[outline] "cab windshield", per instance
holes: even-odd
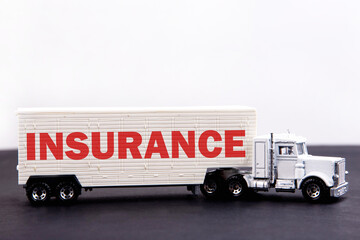
[[[306,155],[308,154],[306,145],[304,144],[306,143],[298,143],[296,144],[297,148],[298,155]]]

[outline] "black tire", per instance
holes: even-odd
[[[65,182],[61,182],[57,185],[55,193],[56,195],[57,200],[61,203],[68,204],[75,202],[80,194],[80,190],[81,188],[75,183],[71,181],[67,181]]]
[[[324,182],[318,179],[314,178],[311,178],[304,181],[302,188],[302,193],[304,197],[307,201],[314,202],[327,201],[330,197],[329,188],[326,186]]]
[[[47,183],[43,182],[32,183],[29,187],[26,188],[26,193],[28,200],[29,198],[30,203],[36,206],[44,205],[44,204],[48,202],[51,196],[51,189],[49,185]]]
[[[245,196],[248,191],[248,187],[246,182],[243,178],[242,176],[231,176],[233,177],[229,177],[226,182],[226,193],[229,197],[234,198],[240,198],[244,196]]]
[[[220,178],[215,175],[209,175],[205,177],[204,184],[203,183],[200,187],[200,189],[203,195],[207,198],[215,198],[220,196],[222,191],[222,182]]]

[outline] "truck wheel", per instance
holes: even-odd
[[[323,182],[324,181],[322,181],[318,179],[312,178],[305,181],[302,188],[302,193],[305,199],[312,202],[317,202],[325,200],[329,198],[329,190]]]
[[[200,186],[201,191],[205,197],[210,198],[214,198],[219,196],[221,192],[221,179],[216,176],[212,175],[212,176],[210,175],[205,178],[204,182],[205,183]]]
[[[32,183],[26,190],[28,199],[31,203],[32,204],[38,206],[45,204],[50,199],[51,193],[51,189],[49,185],[47,183],[43,182]]]
[[[77,200],[78,197],[80,193],[80,190],[78,186],[74,182],[68,181],[70,182],[61,182],[57,185],[56,190],[56,198],[62,203],[71,203]]]
[[[232,198],[239,198],[243,196],[245,196],[244,195],[248,189],[247,185],[244,179],[240,176],[232,176],[226,181],[227,195],[231,197]]]

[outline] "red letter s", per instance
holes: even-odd
[[[74,133],[69,134],[66,139],[66,142],[69,147],[80,151],[79,153],[75,153],[75,152],[71,150],[65,152],[68,157],[73,160],[79,160],[83,159],[88,156],[89,150],[88,146],[84,143],[75,141],[75,139],[85,140],[87,137],[84,133],[78,132],[72,132]]]

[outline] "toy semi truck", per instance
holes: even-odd
[[[18,183],[25,187],[27,196],[31,203],[39,205],[47,202],[52,196],[65,203],[75,201],[83,189],[88,190],[99,187],[160,186],[186,186],[193,191],[199,186],[203,194],[209,198],[225,195],[235,198],[243,196],[248,190],[267,191],[272,188],[280,192],[294,192],[299,188],[307,200],[319,201],[332,197],[338,197],[348,192],[348,184],[345,180],[345,158],[317,157],[308,154],[304,138],[288,134],[272,134],[256,137],[256,109],[245,107],[221,107],[213,108],[204,107],[199,108],[109,109],[19,109],[18,114],[19,119],[18,166]]]

